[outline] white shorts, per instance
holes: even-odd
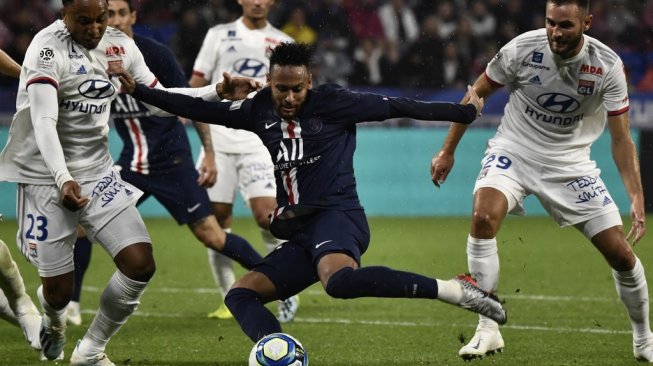
[[[17,235],[17,245],[25,257],[37,267],[41,277],[52,277],[74,271],[73,254],[73,245],[76,239],[76,230],[78,223],[85,229],[90,238],[95,238],[113,257],[126,246],[141,242],[151,242],[145,226],[135,207],[136,202],[143,192],[120,179],[120,175],[112,169],[96,182],[81,183],[82,195],[91,199],[83,209],[73,212],[63,206],[60,191],[56,185],[17,184],[17,214],[19,227]]]
[[[261,197],[276,197],[276,187],[274,173],[274,168],[268,151],[262,149],[255,152],[243,154],[233,153],[215,152],[215,161],[218,173],[217,181],[215,185],[207,189],[210,201],[213,202],[233,204],[237,189],[239,189],[242,197],[246,203],[252,198]],[[202,162],[204,155],[203,149],[197,162]]]
[[[557,166],[544,164],[529,159],[523,156],[518,156],[500,148],[492,148],[487,151],[481,163],[481,169],[474,188],[474,192],[483,187],[489,187],[494,188],[502,192],[508,200],[508,212],[520,215],[524,213],[523,201],[528,195],[532,194],[536,196],[545,209],[561,227],[573,225],[613,212],[619,212],[617,207],[600,177],[600,171],[594,162],[589,160],[567,166]]]

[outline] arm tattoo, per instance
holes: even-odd
[[[213,152],[213,146],[209,126],[207,123],[193,121],[194,126],[197,132],[205,152]]]

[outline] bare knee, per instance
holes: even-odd
[[[152,246],[148,243],[138,243],[129,246],[120,251],[114,260],[118,268],[124,275],[133,280],[143,282],[148,282],[154,274],[156,270],[156,267],[152,252]]]
[[[74,287],[74,272],[69,273],[53,277],[43,277],[41,278],[43,286],[43,294],[48,304],[53,308],[59,310],[65,308],[72,298]]]
[[[481,209],[474,209],[472,216],[472,236],[479,238],[487,239],[495,237],[498,230],[501,222],[501,218],[489,211]]]

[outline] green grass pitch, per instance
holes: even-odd
[[[501,330],[507,345],[504,353],[473,362],[480,365],[636,365],[632,354],[630,327],[623,305],[618,300],[609,268],[594,248],[574,229],[560,229],[548,218],[509,218],[498,238],[501,261],[501,281],[499,294],[506,302],[510,320]],[[176,226],[171,219],[148,219],[146,222],[154,243],[157,270],[135,314],[109,344],[107,354],[118,365],[197,365],[226,366],[245,365],[252,344],[233,320],[221,321],[207,319],[206,314],[218,305],[218,297],[208,266],[205,249],[194,239],[187,228]],[[295,322],[284,326],[284,330],[301,340],[308,352],[311,365],[466,365],[457,355],[462,341],[472,337],[477,318],[475,314],[432,300],[384,299],[335,300],[325,295],[318,284],[301,293],[301,306]],[[383,265],[446,279],[466,271],[465,245],[469,222],[468,218],[370,218],[372,242],[363,259],[363,265]],[[101,289],[114,271],[113,263],[99,246],[95,246],[92,260],[82,292],[83,326],[69,326],[67,334],[66,363],[75,343],[84,333],[97,307]],[[37,353],[30,350],[18,328],[0,321],[0,365],[41,365]],[[16,221],[0,223],[0,235],[8,244],[22,272],[29,292],[34,300],[38,279],[36,271],[18,252],[14,244]],[[257,228],[249,218],[234,221],[234,231],[246,237],[262,250]],[[649,235],[635,249],[649,274],[653,273],[653,244]]]

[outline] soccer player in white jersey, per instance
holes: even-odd
[[[645,235],[645,215],[639,165],[635,147],[630,134],[628,117],[629,103],[623,64],[618,55],[601,42],[584,34],[590,27],[593,18],[589,11],[589,0],[546,0],[546,28],[524,33],[505,45],[489,63],[484,74],[479,77],[474,86],[479,96],[486,98],[505,84],[510,90],[510,98],[496,135],[490,140],[474,190],[472,223],[467,242],[468,267],[482,289],[490,291],[496,290],[499,278],[499,264],[496,236],[506,213],[523,213],[523,198],[533,193],[560,226],[574,226],[588,238],[610,265],[618,294],[625,306],[632,326],[634,357],[653,363],[653,338],[650,332],[648,290],[642,264],[630,247],[629,240],[635,245]],[[604,130],[606,121],[612,140],[612,153],[631,203],[632,228],[625,236],[619,212],[599,174],[599,170],[590,158],[590,146]],[[500,351],[504,348],[504,342],[495,322],[481,316],[474,338],[458,352],[462,358],[471,359]],[[431,173],[435,184],[443,183],[453,167],[455,150],[466,129],[463,125],[453,124],[441,149],[432,159]]]
[[[20,76],[16,113],[13,119],[7,144],[0,155],[0,180],[18,182],[17,213],[19,224],[18,241],[23,253],[38,269],[42,284],[36,292],[44,312],[40,333],[42,359],[62,360],[65,341],[65,307],[70,300],[74,284],[73,246],[78,223],[112,256],[117,268],[101,296],[99,309],[85,336],[78,342],[71,357],[71,365],[113,365],[104,352],[107,343],[137,307],[141,296],[155,269],[150,237],[134,204],[142,192],[120,179],[109,154],[107,137],[110,105],[120,89],[118,80],[109,78],[107,67],[119,65],[133,72],[137,80],[154,86],[158,82],[144,63],[142,55],[130,37],[112,28],[107,29],[108,9],[107,0],[63,0],[62,17],[36,35],[28,48]],[[217,98],[217,92],[208,87],[202,91],[188,89],[187,93]]]
[[[260,228],[264,244],[269,252],[281,243],[269,231],[269,213],[276,208],[276,188],[272,161],[269,153],[256,135],[248,131],[238,130],[216,125],[209,125],[214,151],[203,149],[198,160],[200,164],[205,164],[217,168],[218,176],[216,184],[207,190],[219,223],[226,231],[230,231],[233,203],[238,189],[252,211],[255,220]],[[189,82],[191,86],[197,87],[222,81],[224,71],[236,76],[249,77],[264,83],[268,69],[270,52],[278,43],[293,41],[290,37],[271,25],[267,20],[268,13],[275,0],[238,0],[243,10],[243,15],[235,22],[214,26],[208,31],[194,65],[193,74]],[[231,260],[223,255],[214,251],[208,251],[209,262],[216,282],[221,289],[223,298],[235,280]],[[299,302],[298,296],[294,296],[280,303],[278,317],[281,322],[288,322],[294,318]],[[223,303],[217,310],[208,315],[212,318],[226,319],[233,317]]]

